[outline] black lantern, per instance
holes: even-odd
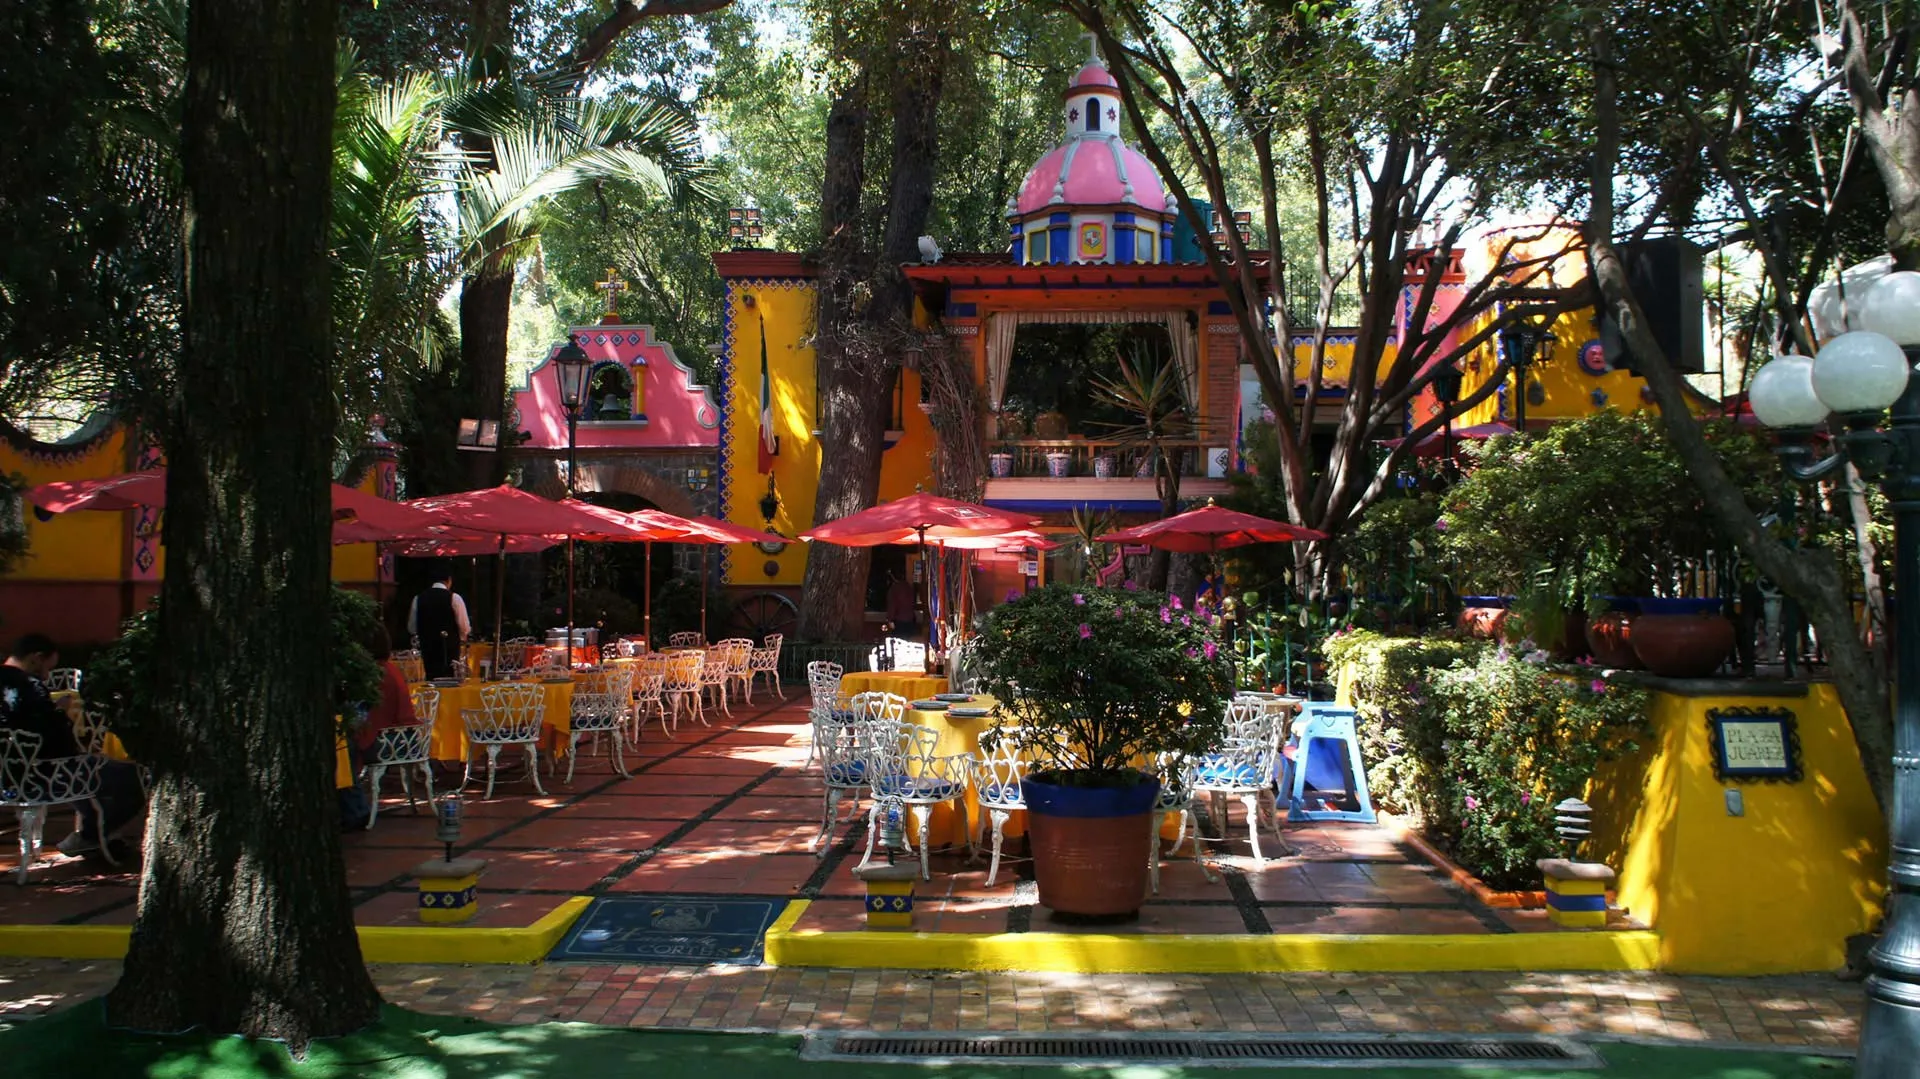
[[[1514,398],[1516,426],[1523,434],[1527,430],[1526,411],[1529,394],[1529,368],[1548,353],[1555,342],[1555,338],[1547,327],[1549,315],[1535,316],[1521,311],[1499,334],[1501,352],[1506,363],[1517,373],[1517,391]]]
[[[758,505],[762,516],[767,523],[771,525],[779,510],[780,504],[775,483],[775,478],[771,473],[768,477],[767,491],[760,499]]]
[[[585,396],[587,375],[592,363],[587,354],[571,337],[567,342],[557,350],[553,358],[555,364],[561,403],[570,416],[578,414]]]

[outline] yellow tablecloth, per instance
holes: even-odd
[[[936,694],[947,692],[949,683],[947,677],[895,671],[891,672],[846,672],[841,681],[841,693],[849,695],[862,692],[879,691],[893,693],[906,697],[909,701],[927,699]]]
[[[927,727],[939,732],[935,755],[966,754],[970,756],[980,753],[980,737],[1001,722],[1000,717],[956,717],[949,711],[932,711],[909,708],[905,717],[908,722]],[[929,826],[930,841],[936,846],[965,844],[965,824],[949,803],[935,807]],[[1026,815],[1024,811],[1013,811],[1003,830],[1004,837],[1015,837],[1025,835]],[[966,795],[968,813],[977,834],[983,817],[976,792],[970,781]],[[991,695],[977,694],[964,707],[997,707],[997,702]],[[1163,822],[1162,833],[1164,838],[1171,839],[1178,834],[1179,820],[1175,816]]]
[[[336,789],[342,789],[353,787],[355,781],[354,772],[346,740],[342,737],[337,740],[335,773]],[[117,736],[109,732],[102,739],[102,755],[112,760],[122,762],[132,762],[123,744]]]
[[[430,754],[433,759],[465,763],[468,758],[468,745],[461,713],[463,709],[480,709],[481,703],[480,690],[485,683],[471,681],[455,687],[437,687],[440,698],[430,742]],[[572,682],[542,684],[545,700],[544,726],[550,732],[545,746],[550,751],[565,750],[565,738],[554,739],[554,733],[563,736],[570,731]]]

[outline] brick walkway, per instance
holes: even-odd
[[[1493,974],[1078,975],[715,968],[709,969],[542,964],[526,967],[392,965],[373,968],[388,1001],[417,1010],[519,1024],[558,1020],[625,1026],[714,1029],[1293,1031],[1482,1032],[1632,1035],[1688,1041],[1734,1042],[1851,1049],[1863,997],[1859,985],[1819,976],[1725,979],[1639,974]],[[113,984],[120,966],[114,962],[0,959],[0,1027],[98,995]]]

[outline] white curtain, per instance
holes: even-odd
[[[1008,378],[1019,319],[1013,312],[991,314],[985,321],[984,331],[990,408],[995,414],[1000,411]]]
[[[986,354],[991,409],[997,413],[1001,408],[1009,375],[1017,327],[1021,324],[1121,324],[1144,323],[1164,325],[1168,331],[1185,401],[1190,408],[1197,408],[1199,362],[1197,336],[1188,310],[1004,312],[992,314],[985,320]]]

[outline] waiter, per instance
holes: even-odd
[[[425,674],[430,679],[451,678],[455,661],[459,656],[461,643],[470,635],[471,627],[464,600],[452,590],[453,573],[450,564],[438,561],[432,568],[432,585],[416,596],[410,608],[407,629],[420,653]]]

